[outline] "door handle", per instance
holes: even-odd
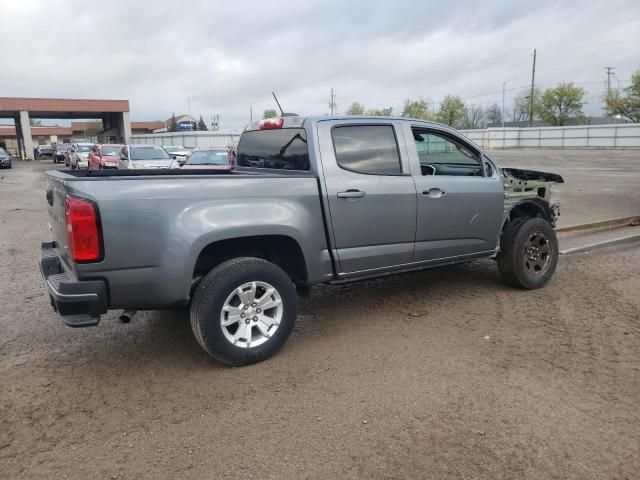
[[[366,192],[354,189],[349,189],[349,190],[338,192],[337,195],[338,198],[344,198],[349,199],[362,198],[366,196]]]
[[[438,188],[431,188],[428,190],[423,190],[422,194],[429,197],[430,198],[439,198],[443,197],[446,193],[446,192]]]

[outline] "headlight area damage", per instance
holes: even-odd
[[[513,168],[502,168],[504,183],[504,194],[505,198],[504,207],[504,218],[506,223],[512,216],[523,216],[521,210],[526,211],[537,210],[535,217],[541,215],[554,226],[556,219],[560,214],[560,206],[558,202],[552,203],[551,196],[551,186],[556,183],[564,183],[562,176],[553,173]]]

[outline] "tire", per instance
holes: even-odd
[[[501,236],[500,251],[497,256],[497,264],[504,281],[511,286],[526,289],[534,289],[543,287],[554,274],[558,260],[558,241],[553,227],[545,220],[541,218],[516,218],[507,224]]]
[[[190,315],[193,333],[200,346],[213,358],[223,364],[237,367],[259,362],[271,357],[285,342],[293,330],[297,314],[297,297],[294,284],[287,274],[277,265],[262,259],[251,257],[241,257],[224,262],[209,272],[202,280],[196,289],[193,298]],[[243,300],[237,292],[241,287],[245,288]],[[260,304],[265,305],[279,305],[260,310]],[[274,293],[268,294],[270,287],[274,289]],[[226,306],[229,312],[225,313],[222,308]],[[222,324],[227,321],[227,327]]]

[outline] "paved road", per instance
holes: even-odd
[[[302,301],[300,322],[284,349],[271,360],[241,369],[222,368],[202,352],[191,335],[187,312],[148,312],[123,326],[112,312],[95,328],[75,330],[64,327],[50,309],[37,268],[39,242],[47,239],[43,165],[31,162],[0,173],[0,478],[182,478],[299,478],[567,479],[634,478],[640,477],[640,268],[640,248],[620,248],[562,258],[556,276],[545,289],[530,292],[504,287],[491,260],[338,287],[314,287],[312,299]],[[554,152],[567,175],[565,215],[570,218],[589,218],[592,210],[567,212],[585,171],[574,176],[568,159]],[[602,194],[588,187],[598,214],[607,213],[606,198],[617,207],[627,204],[630,195]],[[627,185],[627,176],[618,171],[596,180]],[[513,152],[518,164],[531,162],[528,152]]]
[[[591,222],[640,214],[640,150],[565,150],[497,150],[489,153],[503,166],[529,167],[561,174],[566,183],[555,187],[554,191],[562,206],[558,226],[569,226]]]

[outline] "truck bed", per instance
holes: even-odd
[[[195,264],[203,250],[210,245],[228,239],[249,236],[287,235],[303,246],[309,279],[315,282],[331,280],[333,273],[321,203],[318,180],[311,172],[253,172],[248,170],[230,173],[215,171],[121,170],[90,171],[66,170],[47,172],[47,195],[52,236],[66,270],[80,280],[105,279],[109,287],[110,308],[162,308],[188,304]],[[71,262],[66,253],[67,239],[64,204],[67,194],[89,199],[98,206],[105,259],[99,262],[83,264]],[[144,298],[135,298],[140,291],[145,291]]]
[[[249,175],[299,177],[315,177],[313,173],[309,171],[301,171],[273,170],[262,168],[258,169],[246,168],[240,168],[231,172],[213,169],[192,169],[188,170],[178,169],[166,169],[156,168],[154,169],[105,169],[99,170],[77,169],[67,169],[48,172],[48,174],[53,174],[56,172],[76,178],[85,179],[89,178],[130,177],[165,177],[169,176],[186,177],[217,176],[245,176]]]

